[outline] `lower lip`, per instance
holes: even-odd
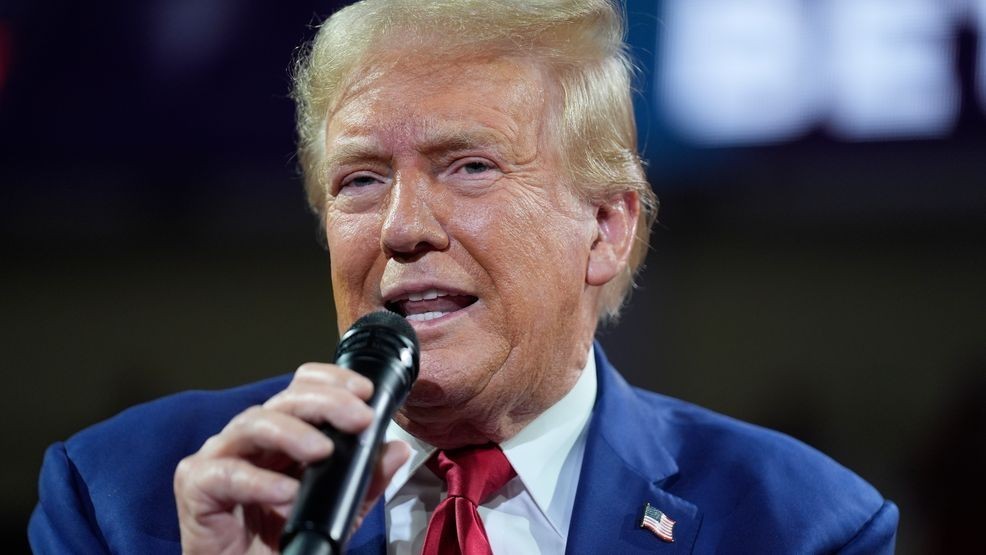
[[[420,321],[407,320],[419,335],[420,340],[422,335],[437,332],[443,326],[470,311],[481,302],[478,300],[466,307],[452,312],[446,313],[440,317],[428,320],[418,320]]]

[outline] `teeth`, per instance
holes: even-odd
[[[429,290],[422,292],[409,293],[407,298],[411,301],[431,300],[439,297],[443,297],[449,295],[447,292],[435,289],[429,289]]]
[[[416,314],[411,314],[405,317],[409,321],[426,321],[436,319],[449,313],[447,312],[434,311],[430,312]]]

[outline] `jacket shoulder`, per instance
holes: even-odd
[[[701,539],[724,542],[716,548],[736,547],[736,538],[744,538],[739,544],[768,546],[776,552],[836,552],[864,536],[882,538],[892,553],[898,510],[864,480],[825,454],[785,434],[744,422],[686,402],[635,388],[638,399],[661,416],[665,446],[678,463],[679,471],[667,488],[683,498],[695,500],[704,513]]]
[[[111,418],[81,431],[62,444],[57,444],[48,451],[42,470],[42,483],[63,485],[43,489],[35,519],[45,523],[46,535],[56,535],[63,524],[52,518],[41,520],[40,509],[77,497],[83,491],[85,499],[74,504],[87,507],[88,518],[109,546],[144,546],[148,553],[162,552],[151,545],[169,545],[178,540],[177,518],[172,489],[174,471],[180,460],[198,450],[207,438],[221,430],[231,418],[251,405],[260,404],[286,386],[291,376],[283,376],[231,389],[219,391],[191,391],[175,394],[130,408]],[[32,541],[44,534],[38,532]]]
[[[223,390],[192,390],[174,394],[131,407],[112,417],[79,432],[66,442],[66,449],[78,465],[81,461],[80,456],[97,456],[101,453],[128,454],[135,456],[159,456],[163,453],[174,452],[190,453],[196,451],[204,440],[217,432],[234,416],[249,406],[262,403],[285,387],[289,383],[290,376],[280,376],[258,382]]]

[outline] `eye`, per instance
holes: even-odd
[[[467,159],[461,163],[455,168],[455,172],[460,172],[469,175],[480,175],[496,168],[494,164],[488,161],[480,159]]]
[[[347,176],[340,181],[339,189],[341,190],[348,187],[361,188],[371,186],[375,184],[383,182],[383,178],[371,173],[359,172]]]

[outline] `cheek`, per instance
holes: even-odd
[[[568,198],[543,197],[539,195],[527,195],[517,201],[502,205],[504,209],[491,216],[501,223],[500,241],[506,245],[511,245],[510,249],[529,271],[539,272],[529,278],[547,277],[560,272],[567,273],[583,262],[580,257],[588,243],[588,223],[570,202]]]
[[[501,195],[495,202],[470,203],[469,210],[460,210],[458,221],[463,237],[473,243],[467,246],[492,279],[493,285],[508,303],[530,306],[541,303],[530,303],[531,299],[545,295],[571,297],[582,292],[588,249],[591,222],[581,212],[567,210],[559,211],[552,199],[530,194]]]
[[[375,215],[330,214],[326,219],[325,228],[330,260],[332,285],[336,308],[342,324],[343,317],[354,318],[360,314],[360,300],[366,297],[367,292],[379,248],[379,216]]]
[[[460,231],[461,240],[498,286],[515,273],[523,273],[525,268],[530,269],[540,248],[537,233],[539,225],[537,213],[523,202],[498,195],[499,199],[491,201],[489,199],[461,201],[455,215]]]

